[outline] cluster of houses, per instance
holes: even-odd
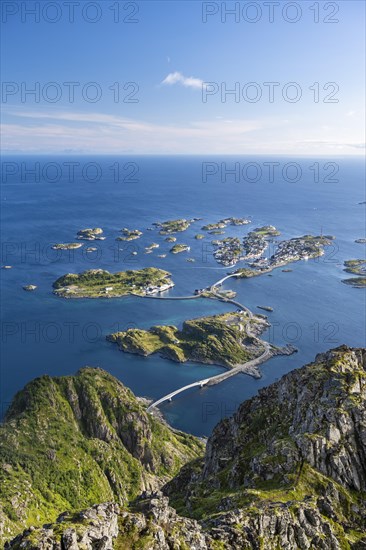
[[[172,282],[168,283],[165,283],[161,285],[157,286],[155,286],[151,285],[145,288],[145,293],[146,295],[150,295],[158,293],[163,292],[173,287],[174,287],[174,283]]]
[[[302,238],[296,238],[280,242],[276,251],[270,258],[259,258],[250,264],[251,267],[263,269],[271,268],[289,263],[301,259],[306,260],[310,257],[314,257],[322,253],[321,243],[314,240],[310,242]]]
[[[265,251],[268,247],[268,243],[266,239],[259,235],[251,231],[248,236],[243,239],[243,245],[245,253],[245,259],[252,259],[259,258]]]
[[[200,295],[210,290],[209,287],[207,288],[195,289],[194,294],[196,295]]]
[[[219,247],[214,253],[214,256],[217,262],[227,267],[235,265],[238,261],[245,259],[243,255],[243,248],[241,244],[240,239],[235,237],[229,237],[220,241],[214,241],[213,244]]]
[[[274,255],[270,259],[271,264],[287,263],[290,261],[301,259],[307,260],[308,258],[318,254],[322,253],[321,246],[315,241],[309,243],[309,241],[299,238],[295,238],[297,239],[292,239],[279,243],[278,248]]]

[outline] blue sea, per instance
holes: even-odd
[[[289,371],[312,361],[319,352],[341,345],[365,346],[365,291],[342,284],[344,259],[365,258],[365,246],[354,242],[365,234],[365,194],[363,161],[357,158],[310,159],[250,157],[77,157],[9,157],[2,160],[1,206],[2,210],[2,265],[11,265],[12,269],[1,269],[2,293],[1,409],[3,415],[14,394],[33,378],[46,374],[53,376],[73,374],[86,365],[103,368],[118,378],[137,395],[156,399],[183,385],[223,371],[220,367],[190,363],[177,364],[155,356],[145,358],[123,353],[104,339],[108,333],[133,327],[147,328],[156,324],[172,324],[180,326],[185,319],[230,311],[233,306],[205,299],[184,301],[152,300],[131,297],[100,300],[64,300],[52,294],[52,283],[62,274],[100,267],[112,272],[154,266],[170,271],[176,286],[168,294],[172,296],[191,295],[195,289],[210,285],[231,270],[218,265],[212,256],[211,235],[200,241],[193,238],[203,225],[231,216],[251,218],[252,224],[240,227],[228,226],[225,235],[240,236],[261,225],[274,224],[281,232],[280,240],[311,233],[335,235],[336,239],[322,258],[290,264],[291,273],[276,269],[272,274],[246,280],[227,280],[224,286],[237,291],[237,299],[259,314],[258,305],[269,305],[275,310],[268,314],[272,326],[263,336],[276,344],[292,343],[299,349],[296,355],[273,358],[262,366],[263,377],[258,381],[242,373],[214,387],[190,390],[160,407],[167,421],[176,428],[201,436],[208,436],[219,419],[233,413],[240,403]],[[177,235],[177,242],[191,245],[191,252],[176,255],[168,254],[170,246],[158,232],[146,230],[155,222],[179,218],[201,218],[185,232]],[[106,237],[105,241],[85,242],[83,247],[73,252],[51,250],[52,244],[74,242],[78,230],[89,227],[102,227]],[[115,241],[123,227],[144,231],[141,239],[127,243]],[[154,242],[161,244],[152,254],[144,254],[144,247]],[[36,292],[25,292],[22,287],[27,284],[37,284]],[[269,174],[268,163],[276,163],[273,178]],[[84,253],[87,246],[98,247],[95,253]],[[74,174],[70,175],[70,163],[74,163]]]

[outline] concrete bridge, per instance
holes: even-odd
[[[253,313],[245,306],[234,300],[226,298],[217,293],[216,288],[221,285],[226,280],[232,277],[236,277],[236,274],[231,274],[224,277],[215,283],[210,288],[211,292],[215,295],[215,299],[217,299],[224,302],[231,303],[243,311],[248,315],[248,320],[245,327],[247,335],[261,343],[264,349],[263,353],[258,357],[232,368],[223,373],[186,385],[170,393],[149,405],[146,411],[150,412],[154,408],[166,401],[172,401],[172,398],[188,389],[195,387],[203,387],[217,384],[239,373],[244,373],[259,378],[260,374],[257,369],[257,366],[269,359],[273,354],[271,346],[268,342],[258,339],[250,330],[250,321],[253,317]]]
[[[210,381],[210,378],[202,380],[190,384],[180,388],[166,395],[150,405],[147,409],[148,413],[152,408],[156,407],[162,403],[166,401],[172,401],[172,398],[182,392],[190,388],[200,386],[201,388],[205,385]]]
[[[166,401],[172,401],[172,398],[188,389],[199,386],[200,388],[217,384],[239,373],[244,373],[259,378],[260,376],[256,368],[260,364],[269,359],[272,355],[269,343],[264,343],[267,344],[263,353],[260,357],[254,359],[230,369],[223,373],[184,386],[170,393],[149,405],[146,412],[150,412],[154,408]]]

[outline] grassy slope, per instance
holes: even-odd
[[[51,379],[48,375],[32,381],[15,398],[4,423],[0,428],[0,481],[1,489],[0,512],[0,539],[17,532],[26,526],[52,521],[63,511],[79,509],[93,504],[112,500],[123,504],[140,492],[146,484],[155,484],[177,473],[181,465],[201,453],[203,447],[196,438],[182,433],[174,433],[166,426],[146,412],[144,408],[131,392],[109,374],[99,369],[83,368],[77,375]]]
[[[159,352],[165,357],[181,362],[191,360],[222,365],[229,367],[248,361],[253,356],[242,346],[242,341],[246,336],[245,332],[240,332],[237,325],[227,325],[228,314],[201,318],[185,321],[181,332],[176,326],[155,326],[149,330],[133,329],[123,332],[119,332],[108,336],[108,340],[119,345],[121,350],[147,356]]]
[[[56,291],[62,295],[64,289],[71,286],[75,288],[76,296],[97,297],[104,292],[105,287],[113,286],[112,295],[118,295],[122,296],[131,292],[140,293],[145,286],[163,284],[167,282],[167,278],[170,274],[163,270],[155,268],[146,268],[141,270],[129,270],[116,273],[110,273],[104,270],[89,270],[79,274],[67,274],[61,277],[54,282],[53,286]],[[72,293],[68,293],[67,296],[72,297]]]

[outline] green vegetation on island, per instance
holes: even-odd
[[[170,237],[166,237],[165,240],[165,241],[170,243],[175,242],[176,242],[177,238],[173,236],[168,236]]]
[[[202,230],[213,232],[211,231],[215,230],[223,229],[225,228],[229,225],[239,226],[246,225],[250,223],[250,220],[249,220],[245,218],[240,218],[230,217],[217,221],[219,222],[208,224],[202,227]]]
[[[77,236],[78,240],[103,240],[106,238],[101,235],[103,234],[103,230],[100,228],[89,228],[78,231]]]
[[[77,249],[83,246],[83,243],[59,243],[52,246],[52,249],[57,250],[68,250]]]
[[[175,244],[170,250],[171,253],[176,254],[190,250],[190,248],[188,245],[184,244]]]
[[[67,298],[96,298],[121,297],[132,293],[142,295],[150,294],[168,289],[174,285],[169,278],[170,274],[166,271],[156,268],[145,268],[140,270],[129,270],[115,273],[111,273],[105,270],[99,269],[93,269],[85,271],[79,274],[70,273],[63,276],[56,280],[53,285],[54,293],[59,296]]]
[[[146,413],[146,404],[134,396],[132,392],[107,372],[94,368],[83,368],[76,375],[56,378],[45,376],[35,379],[16,395],[0,428],[0,543],[27,527],[53,521],[64,510],[76,510],[99,503],[111,501],[124,505],[147,487],[161,484],[177,472],[183,464],[201,454],[204,447],[197,438],[171,429],[155,417]]]
[[[263,350],[261,345],[254,339],[248,336],[245,329],[248,319],[247,315],[243,312],[236,312],[194,319],[185,321],[181,330],[174,326],[153,326],[149,330],[135,329],[115,333],[107,336],[108,341],[117,344],[122,351],[147,356],[158,352],[162,357],[179,362],[194,361],[209,364],[215,364],[230,368],[243,363],[261,354]],[[258,335],[270,325],[263,317],[255,316],[250,322],[252,332],[254,329]]]
[[[349,278],[342,280],[343,283],[353,287],[356,288],[365,288],[366,286],[366,277],[355,277],[353,278]]]
[[[116,240],[121,241],[131,241],[137,239],[139,239],[143,233],[139,230],[137,229],[129,230],[128,228],[124,228],[120,231],[123,233],[123,236],[119,236]]]
[[[216,223],[211,223],[203,226],[201,229],[205,231],[210,231],[214,230],[223,229],[227,226],[226,225],[224,222],[218,222]]]
[[[237,278],[249,278],[257,276],[262,274],[262,272],[261,271],[247,268],[240,268],[235,271]]]
[[[246,225],[250,223],[251,223],[249,219],[244,218],[240,218],[231,217],[221,220],[221,223],[223,223],[227,225],[231,225],[238,226]]]
[[[200,240],[205,238],[205,235],[201,234],[196,234],[195,237],[196,240]]]
[[[357,275],[366,275],[366,260],[358,259],[351,259],[353,260],[348,260],[344,262],[345,269],[343,271]]]
[[[145,247],[146,250],[152,250],[158,248],[159,248],[159,244],[155,243],[152,243],[152,244]]]
[[[359,275],[359,277],[355,277],[349,278],[342,280],[343,283],[352,286],[356,288],[366,288],[366,260],[356,259],[351,259],[353,260],[348,260],[343,263],[345,267],[344,271],[355,275]]]
[[[277,228],[271,225],[267,226],[259,227],[254,229],[251,233],[254,233],[260,236],[267,238],[273,236],[277,236],[281,235],[280,231],[276,229]]]
[[[168,235],[166,234],[181,232],[186,230],[190,227],[191,221],[184,219],[180,219],[176,220],[170,220],[163,222],[157,222],[153,224],[160,229],[159,233],[162,235]]]

